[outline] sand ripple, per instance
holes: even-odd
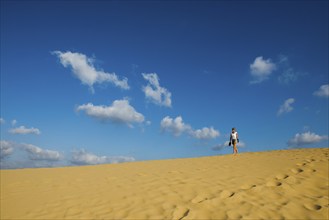
[[[328,219],[329,204],[328,193],[328,163],[329,151],[327,147],[318,149],[303,149],[241,154],[235,157],[230,155],[189,159],[182,159],[93,166],[43,169],[1,170],[1,219],[174,219],[178,220],[195,219]]]

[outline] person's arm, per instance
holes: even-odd
[[[237,142],[239,142],[239,137],[237,132],[236,134]]]

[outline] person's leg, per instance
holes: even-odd
[[[233,150],[235,155],[238,153],[236,145],[236,141],[234,139],[233,142]]]

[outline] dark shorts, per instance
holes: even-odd
[[[236,139],[232,139],[232,145],[234,145],[238,142],[237,141]]]

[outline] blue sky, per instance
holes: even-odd
[[[232,149],[226,146],[231,128],[236,127],[240,137],[240,152],[273,150],[297,147],[328,147],[328,1],[114,1],[1,1],[1,168],[12,168],[94,164],[146,160],[207,156],[232,153]]]

